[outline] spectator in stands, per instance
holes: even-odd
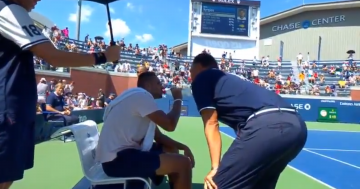
[[[312,69],[316,69],[317,67],[316,61],[315,59],[312,63]]]
[[[50,86],[48,86],[49,88],[49,92],[54,92],[55,88],[55,86],[57,83],[58,82],[54,79],[52,79],[48,85]]]
[[[49,95],[46,100],[46,111],[57,113],[58,114],[49,114],[48,117],[49,120],[64,121],[65,121],[64,125],[70,125],[75,124],[79,122],[79,118],[76,116],[71,115],[71,113],[70,109],[66,106],[65,107],[64,92],[64,85],[60,83],[58,83],[55,87],[55,91],[49,94]]]
[[[328,68],[326,64],[323,64],[322,69],[325,73],[326,72],[328,71]]]
[[[346,81],[342,80],[339,80],[338,82],[339,88],[345,88],[346,86]]]
[[[83,93],[79,93],[77,101],[78,101],[78,107],[81,109],[86,109],[88,105],[87,99],[85,94]]]
[[[104,105],[105,99],[105,95],[102,90],[103,89],[99,89],[98,96],[96,100],[100,101],[100,104],[102,105]],[[102,108],[103,107],[105,106],[102,106]]]
[[[37,86],[38,102],[39,103],[46,103],[46,95],[49,90],[49,86],[48,86],[45,78],[41,78],[40,81]]]
[[[303,57],[302,53],[299,53],[296,58],[297,58],[297,63],[299,67],[301,66],[303,61]]]
[[[66,28],[62,30],[62,34],[67,38],[69,38],[69,31],[67,26]]]
[[[305,77],[305,73],[306,72],[302,71],[300,72],[298,78],[299,76],[300,83],[304,83]]]
[[[71,93],[72,93],[73,89],[74,89],[74,85],[75,83],[73,81],[69,84],[68,85],[66,80],[62,80],[62,85],[63,83],[65,87],[64,90],[64,94]]]
[[[110,93],[109,97],[105,100],[104,106],[107,107],[115,97],[116,96],[115,93]]]
[[[325,94],[330,95],[332,94],[332,90],[331,90],[330,86],[327,85],[325,88]]]
[[[325,79],[324,74],[320,74],[319,78],[320,82],[320,86],[321,85],[325,83]]]
[[[104,102],[100,100],[96,100],[95,104],[92,103],[94,100],[94,98],[91,98],[91,101],[92,106],[95,106],[95,108],[101,108],[105,107],[105,106]]]
[[[282,65],[282,57],[280,57],[282,56],[278,57],[277,61],[277,65],[278,69],[280,69]]]
[[[275,79],[276,75],[274,70],[272,68],[268,73],[268,78],[273,79]]]

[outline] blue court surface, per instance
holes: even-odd
[[[305,147],[295,160],[292,161],[289,166],[293,169],[322,184],[332,189],[360,189],[360,132],[344,131],[311,130],[308,130],[308,138]],[[222,133],[232,138],[236,137],[234,130],[228,127],[221,127],[220,129]]]

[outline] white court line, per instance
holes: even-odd
[[[330,189],[336,189],[336,188],[316,178],[298,169],[292,166],[288,165],[286,166],[293,170],[303,175],[316,182],[329,188]],[[228,137],[232,139],[233,139],[235,138],[231,136],[226,133],[225,133],[221,131],[219,131],[223,134]]]
[[[339,149],[329,149],[315,148],[303,148],[311,151],[327,151],[342,152],[360,152],[360,150],[353,150]]]
[[[353,131],[339,130],[328,130],[314,129],[308,129],[308,131],[312,131],[327,132],[337,132],[352,133],[360,133],[360,131]]]
[[[343,161],[327,156],[313,151],[307,149],[303,149],[303,150],[308,152],[310,153],[314,153],[312,154],[318,155],[325,158],[341,163],[357,169],[360,169],[360,167],[357,166]]]
[[[353,131],[339,130],[329,130],[315,129],[308,129],[308,131],[312,131],[325,132],[336,132],[351,133],[360,133],[360,131]],[[222,128],[231,128],[229,127],[224,125],[222,125],[218,127]]]

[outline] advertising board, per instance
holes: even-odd
[[[352,123],[360,123],[360,101],[355,101],[335,99],[328,99],[300,98],[284,97],[299,113],[305,121],[318,122],[329,122]],[[200,116],[193,98],[191,96],[187,96],[184,100],[183,106],[182,115],[187,116],[196,117]],[[171,97],[158,100],[159,107],[165,111],[168,111],[172,104]]]

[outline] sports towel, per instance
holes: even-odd
[[[152,95],[144,89],[142,88],[132,88],[125,91],[119,96],[114,99],[105,109],[103,117],[104,122],[105,122],[107,117],[113,109],[116,106],[121,105],[120,103],[128,97],[137,93],[145,93],[149,95]],[[152,122],[150,122],[148,129],[142,144],[141,149],[143,151],[149,151],[151,148],[152,147],[155,134],[156,124]]]

